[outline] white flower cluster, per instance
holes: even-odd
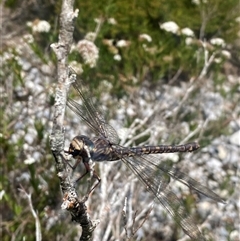
[[[152,42],[152,37],[147,34],[140,34],[139,37],[140,40],[146,40],[148,42]]]
[[[181,28],[181,33],[186,36],[189,37],[194,37],[194,32],[189,28],[183,28],[182,30]]]
[[[107,22],[109,23],[107,24],[116,25],[117,23],[117,21],[113,18],[108,18]]]
[[[231,53],[230,52],[226,50],[222,50],[221,53],[226,59],[230,59],[231,57]]]
[[[192,0],[192,3],[196,5],[199,5],[200,3],[200,1],[198,0]]]
[[[170,32],[174,34],[182,34],[188,37],[194,37],[194,32],[189,28],[187,28],[187,27],[180,30],[180,28],[176,23],[172,21],[167,21],[169,22],[166,22],[162,24],[160,24],[160,28],[168,32]]]
[[[200,5],[200,0],[192,0],[192,3],[196,5]],[[208,1],[206,0],[202,0],[202,3],[206,4]]]
[[[89,32],[85,35],[84,39],[94,42],[94,41],[96,37],[96,33],[94,32]]]
[[[77,45],[77,48],[83,59],[85,63],[86,64],[87,64],[92,68],[96,66],[96,63],[99,57],[99,53],[98,49],[94,43],[90,41],[84,39],[84,40],[79,41]]]
[[[240,23],[240,16],[236,18],[235,21],[238,23]]]
[[[32,44],[34,42],[34,38],[33,35],[29,34],[25,34],[23,37],[23,40],[30,44]]]
[[[122,48],[126,47],[130,45],[130,42],[126,40],[122,40],[124,39],[117,41],[116,46],[117,47]]]
[[[115,54],[113,58],[113,59],[117,61],[121,61],[122,58],[121,55],[117,54]]]
[[[214,38],[210,40],[210,43],[213,45],[224,47],[226,46],[224,45],[226,45],[224,40],[220,38]]]
[[[33,32],[49,32],[51,28],[50,24],[47,21],[43,20],[36,20],[33,22],[29,22],[28,21],[27,26],[31,27]]]
[[[174,34],[180,35],[184,35],[186,37],[185,41],[186,45],[189,45],[193,43],[193,39],[195,38],[195,34],[194,33],[191,29],[186,27],[187,28],[180,29],[180,28],[176,23],[172,21],[169,21],[162,24],[160,24],[160,28],[168,32],[170,32]]]
[[[171,21],[167,22],[166,22],[162,24],[160,24],[160,28],[168,32],[172,32],[173,34],[177,34],[179,31],[179,27],[175,22]]]

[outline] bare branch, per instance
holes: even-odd
[[[95,226],[90,220],[85,203],[87,198],[83,198],[83,200],[79,201],[76,191],[67,171],[66,163],[67,161],[64,152],[64,127],[63,127],[68,90],[71,83],[77,77],[73,74],[69,74],[67,63],[67,59],[73,40],[74,20],[78,13],[79,10],[73,11],[73,0],[63,0],[61,13],[60,17],[60,21],[59,42],[51,45],[51,46],[57,57],[58,63],[57,69],[58,83],[56,90],[55,103],[55,107],[53,119],[53,126],[50,141],[51,149],[55,159],[57,174],[59,178],[62,191],[64,195],[63,202],[61,208],[68,210],[71,214],[73,220],[79,223],[82,228],[82,234],[80,240],[84,241],[91,240],[93,229],[94,231]]]

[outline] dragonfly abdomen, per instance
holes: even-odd
[[[153,146],[149,146],[135,147],[131,148],[131,152],[133,156],[134,154],[132,153],[138,154],[136,155],[149,154],[165,153],[184,152],[191,152],[197,150],[200,146],[198,143],[194,142],[195,143],[191,143],[180,145],[165,145]],[[131,157],[131,154],[130,155]]]

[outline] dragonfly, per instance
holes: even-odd
[[[108,162],[120,160],[128,167],[145,186],[145,188],[154,196],[154,201],[160,203],[167,211],[171,215],[175,221],[192,240],[203,241],[205,238],[198,228],[193,219],[188,213],[183,205],[181,199],[169,188],[170,178],[174,179],[182,183],[192,189],[212,199],[217,202],[226,203],[223,199],[207,187],[192,178],[177,168],[170,166],[163,162],[159,161],[159,155],[153,154],[180,152],[192,152],[196,150],[200,147],[196,142],[178,145],[160,145],[154,146],[148,145],[133,147],[126,147],[119,145],[119,138],[115,129],[105,121],[103,113],[94,100],[91,93],[88,88],[86,83],[76,75],[76,81],[72,84],[80,99],[78,102],[68,97],[67,106],[83,121],[84,121],[95,135],[92,139],[84,135],[79,135],[73,138],[69,146],[69,150],[65,152],[71,155],[74,159],[82,161],[86,169],[86,174],[90,172],[99,182],[90,190],[92,190],[100,183],[101,179],[93,169],[91,163],[106,161]],[[75,74],[71,70],[71,74]],[[78,180],[82,178],[81,176]]]

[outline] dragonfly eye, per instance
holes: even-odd
[[[82,140],[76,137],[71,141],[71,143],[70,144],[68,153],[72,155],[73,157],[80,156],[83,150],[83,145],[84,145]]]

